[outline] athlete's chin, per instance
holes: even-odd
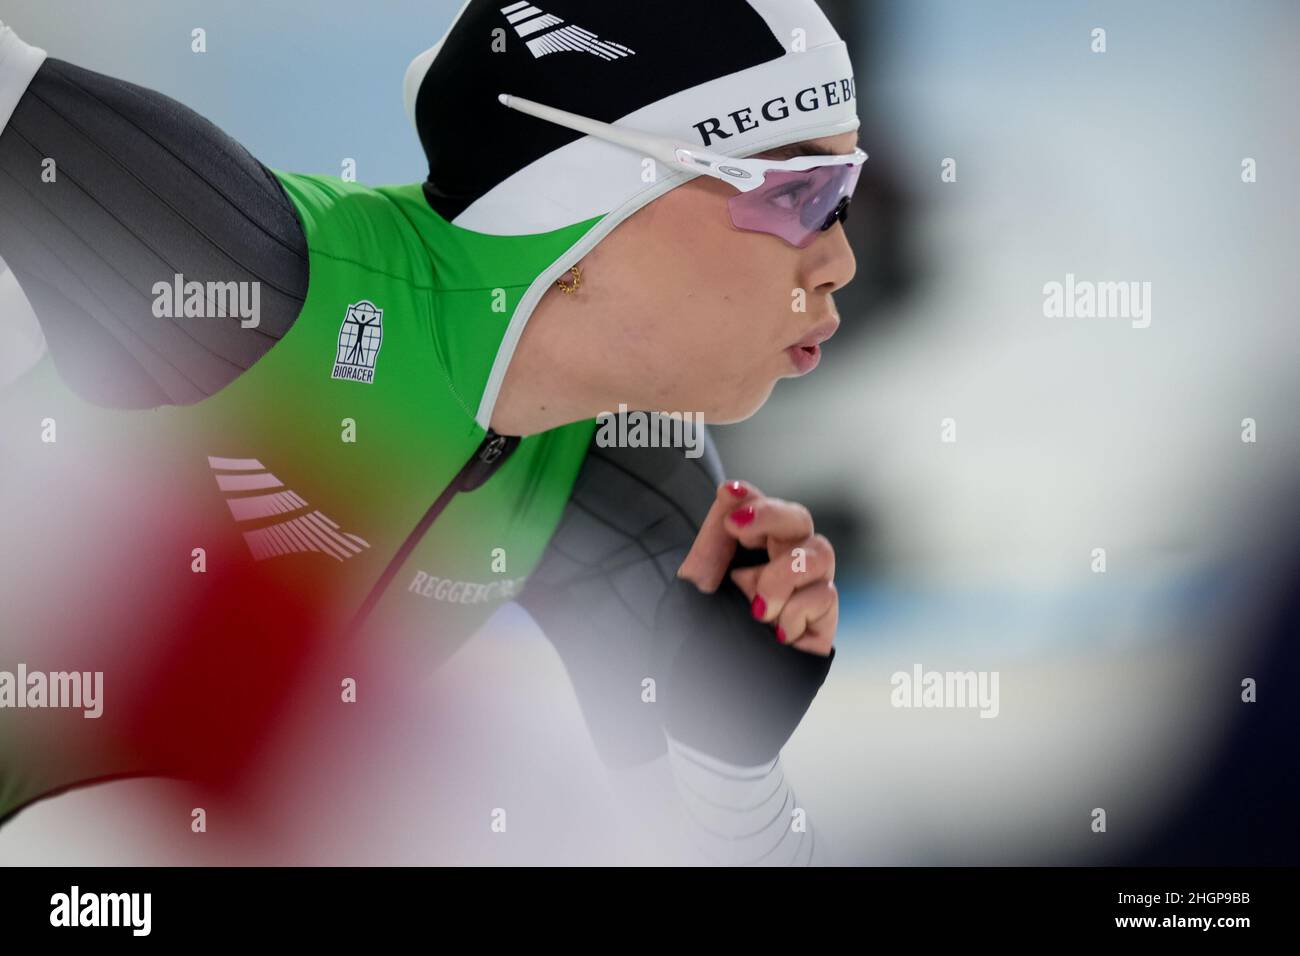
[[[766,404],[775,386],[775,379],[745,394],[729,396],[725,404],[716,406],[704,416],[707,423],[721,425],[738,423],[746,420],[754,415]]]

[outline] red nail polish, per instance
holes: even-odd
[[[731,513],[729,517],[736,524],[742,526],[747,525],[754,520],[755,514],[754,506],[750,505],[739,509]]]
[[[784,631],[782,627],[778,625],[776,629],[776,635],[779,642],[783,644],[786,642],[786,636]]]
[[[737,480],[728,483],[727,487],[730,494],[737,498],[743,498],[746,494],[746,489],[742,482]]]
[[[756,594],[752,601],[751,608],[752,616],[756,619],[761,620],[766,612],[766,603],[761,594]]]

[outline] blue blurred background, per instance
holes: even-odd
[[[869,169],[847,225],[859,259],[858,280],[837,298],[845,323],[814,377],[784,383],[753,420],[715,430],[729,474],[808,505],[837,548],[844,611],[833,673],[784,754],[788,772],[837,863],[1048,864],[1297,862],[1297,635],[1300,569],[1297,287],[1296,89],[1300,87],[1300,6],[1286,2],[1009,2],[826,0],[823,5],[853,49]],[[49,54],[159,90],[197,109],[273,167],[338,175],[347,157],[367,184],[422,180],[423,154],[402,109],[404,67],[443,33],[460,4],[451,0],[339,2],[1,0],[0,17]],[[514,691],[515,707],[545,711],[536,740],[572,776],[592,761],[557,658],[517,609],[501,616],[453,661],[442,681]],[[924,669],[999,672],[1000,714],[892,708],[890,675]],[[1082,280],[1151,282],[1151,325],[1142,329],[1121,318],[1044,318],[1043,286],[1070,273]],[[191,28],[207,30],[208,53],[190,53]],[[1259,681],[1259,703],[1241,703],[1241,680]],[[1095,807],[1107,809],[1107,833],[1090,830]],[[1241,441],[1243,418],[1256,420],[1258,441]],[[1106,548],[1106,573],[1093,572],[1093,548]],[[1092,52],[1094,28],[1106,30],[1106,53]],[[1241,180],[1246,157],[1256,161],[1258,182]],[[941,181],[941,163],[956,160],[956,182]],[[957,441],[941,441],[943,420],[953,419]]]

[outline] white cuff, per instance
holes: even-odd
[[[46,57],[46,51],[23,42],[11,29],[0,22],[0,133],[4,130],[18,102]]]
[[[722,761],[666,735],[670,765],[687,815],[694,827],[693,840],[697,848],[713,863],[729,866],[750,865],[809,865],[814,854],[815,837],[804,813],[802,826],[795,829],[793,811],[798,809],[796,798],[778,757],[763,765],[744,767]]]

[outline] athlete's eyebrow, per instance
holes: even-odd
[[[806,156],[821,156],[842,155],[832,150],[808,141],[804,141],[762,152],[755,157],[779,161]]]

